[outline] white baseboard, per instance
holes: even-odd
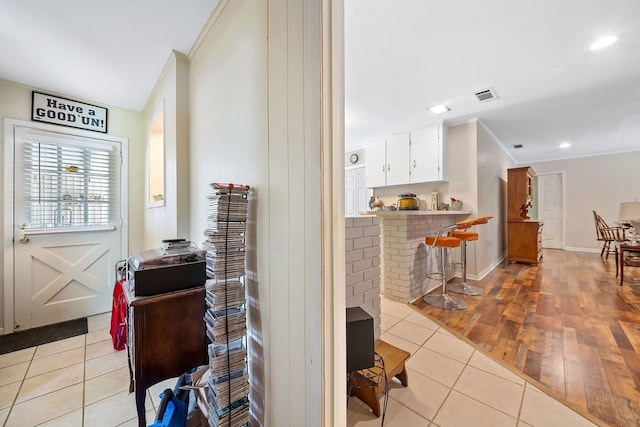
[[[473,274],[467,273],[467,279],[477,281],[481,280],[494,270],[498,266],[503,263],[507,256],[503,256],[500,260],[496,261],[478,274]],[[453,277],[461,278],[461,273],[457,270]]]
[[[565,247],[565,249],[563,250],[581,252],[600,253],[602,249],[603,248],[590,248],[572,247]],[[613,250],[613,246],[611,249]]]
[[[496,268],[500,265],[504,263],[506,256],[503,256],[503,257],[496,261],[481,272],[473,277],[473,280],[482,280]]]

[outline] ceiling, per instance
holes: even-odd
[[[54,0],[0,0],[0,50],[2,57],[0,64],[0,78],[51,91],[96,102],[141,111],[145,105],[173,49],[187,55],[217,5],[219,0],[191,0],[184,2],[169,0]]]
[[[447,125],[454,125],[477,119],[489,130],[518,164],[564,158],[640,150],[640,2],[636,0],[538,0],[529,2],[505,0],[346,0],[345,5],[345,50],[346,146],[348,150],[363,146],[367,140],[399,132],[408,131],[444,120]],[[595,39],[607,34],[616,34],[619,41],[605,49],[591,52],[588,47]],[[474,93],[493,87],[498,99],[480,104]],[[426,108],[442,102],[452,110],[436,116]],[[558,149],[563,140],[572,144],[568,149]],[[522,144],[523,148],[513,149],[515,144]]]
[[[531,2],[504,0],[345,0],[345,73],[346,149],[360,148],[370,139],[426,126],[444,120],[449,126],[478,118],[519,164],[560,158],[640,150],[640,3],[636,0],[538,0]],[[188,4],[167,0],[56,0],[0,0],[0,78],[100,103],[136,110],[142,110],[172,50],[187,54],[217,5],[219,0],[189,0]],[[617,43],[604,50],[592,52],[586,48],[596,37],[612,33],[619,36]],[[473,93],[492,87],[499,99],[479,104]],[[452,110],[436,116],[426,108],[441,102]],[[557,147],[562,140],[572,143],[565,151]],[[524,148],[511,148],[520,143]]]

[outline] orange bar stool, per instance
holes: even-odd
[[[427,277],[441,280],[442,284],[442,294],[426,295],[423,299],[427,304],[444,309],[455,310],[463,309],[468,306],[467,302],[460,298],[452,296],[447,293],[448,269],[449,265],[448,258],[448,249],[459,247],[462,241],[458,238],[446,235],[451,231],[456,228],[456,224],[444,227],[437,231],[436,235],[426,237],[425,242],[429,249],[428,262],[431,260],[433,248],[437,248],[439,253],[440,271],[433,271],[433,269],[428,267]]]
[[[481,217],[473,218],[456,223],[456,230],[454,230],[449,234],[453,237],[460,239],[461,243],[461,263],[462,267],[461,278],[461,282],[459,283],[448,284],[447,287],[450,291],[466,295],[475,296],[484,294],[484,290],[478,287],[467,284],[466,271],[466,252],[467,242],[478,240],[479,234],[475,232],[467,231],[470,227],[481,224],[486,224],[493,216],[485,216]]]

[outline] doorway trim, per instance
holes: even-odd
[[[561,228],[562,226],[561,235],[561,250],[565,250],[566,246],[566,218],[567,214],[566,199],[566,177],[564,171],[554,171],[552,172],[547,172],[537,173],[537,177],[544,175],[560,175],[561,183],[561,201],[562,205],[561,212],[562,217],[561,220]],[[543,221],[543,218],[540,218],[540,201],[544,195],[544,189],[541,185],[537,185],[538,203],[538,219]]]
[[[14,237],[13,233],[14,227],[14,182],[15,128],[22,127],[64,135],[102,140],[120,144],[121,160],[121,210],[120,214],[121,238],[121,250],[124,255],[128,252],[128,223],[125,219],[128,212],[128,139],[112,135],[41,123],[8,118],[4,118],[4,157],[3,161],[4,171],[4,214],[3,237],[4,270],[3,303],[4,314],[3,321],[3,328],[0,328],[0,335],[14,332],[15,305],[14,282]]]

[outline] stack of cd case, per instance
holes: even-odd
[[[233,278],[243,276],[245,273],[245,269],[244,265],[245,255],[244,250],[221,251],[216,248],[207,250],[206,255],[206,271],[208,277],[217,278]]]
[[[209,207],[203,247],[206,251],[206,273],[208,278],[205,283],[207,308],[204,319],[207,335],[211,343],[208,346],[210,376],[207,382],[209,403],[208,420],[211,426],[238,427],[248,425],[250,404],[248,399],[250,383],[247,360],[248,355],[246,342],[247,330],[245,279],[245,236],[248,206],[248,186],[224,185],[214,183],[210,185],[212,192],[207,198]]]
[[[215,281],[209,280],[205,296],[208,308],[215,312],[223,310],[229,307],[234,307],[243,305],[245,302],[245,290],[244,286],[240,280],[233,280],[216,283]]]
[[[219,409],[214,398],[210,397],[210,401],[211,401],[208,420],[211,427],[224,427],[228,426],[233,427],[240,427],[248,425],[249,419],[249,401],[247,396],[237,401],[225,408]]]
[[[205,317],[206,329],[207,335],[212,342],[218,343],[236,340],[246,336],[246,310],[242,307],[232,307],[227,309],[216,312],[210,309],[206,309]]]

